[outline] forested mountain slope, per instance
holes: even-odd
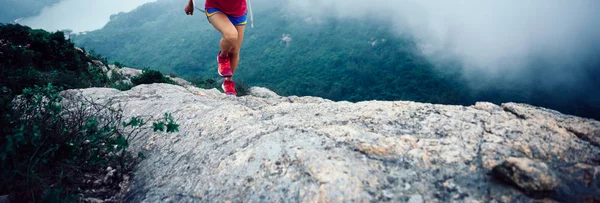
[[[521,102],[542,106],[585,117],[600,118],[599,98],[592,93],[598,92],[599,81],[592,82],[585,88],[576,88],[564,86],[549,88],[538,84],[552,79],[545,76],[545,72],[552,74],[542,62],[533,65],[529,74],[520,78],[507,80],[490,80],[482,74],[478,81],[467,81],[463,76],[463,66],[459,60],[450,59],[443,63],[433,63],[423,55],[413,36],[396,34],[386,21],[376,21],[366,18],[360,20],[354,19],[317,17],[286,6],[286,2],[259,2],[253,2],[256,20],[254,29],[247,28],[242,53],[242,60],[236,76],[250,85],[264,86],[282,95],[317,96],[335,100],[359,101],[372,100],[406,100],[437,103],[470,105],[477,101],[508,102]],[[111,60],[137,67],[149,67],[166,72],[171,72],[188,79],[217,77],[215,56],[218,51],[219,34],[206,20],[204,14],[198,12],[192,17],[183,14],[184,2],[165,0],[146,4],[129,13],[122,13],[112,16],[111,21],[103,29],[74,37],[74,41],[81,46],[106,56]],[[596,67],[600,62],[585,64],[591,67],[589,75],[600,75]],[[485,87],[474,90],[472,86]]]

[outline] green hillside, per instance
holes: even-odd
[[[593,80],[585,89],[566,86],[551,88],[539,85],[544,82],[547,71],[543,63],[533,65],[530,72],[522,78],[499,79],[491,80],[482,72],[478,81],[466,81],[462,74],[462,65],[458,60],[450,59],[440,65],[435,65],[422,55],[412,36],[395,34],[389,26],[389,22],[363,19],[318,18],[283,6],[286,2],[258,2],[254,3],[256,24],[254,29],[247,28],[242,54],[242,60],[236,76],[251,86],[264,86],[282,95],[317,96],[335,100],[359,101],[370,100],[406,100],[437,103],[470,105],[477,101],[508,102],[522,102],[554,109],[567,113],[588,117],[600,118],[599,97],[588,94],[591,90],[597,92],[600,82]],[[200,12],[191,17],[184,14],[182,10],[185,2],[165,0],[146,4],[129,13],[122,13],[112,16],[110,21],[103,29],[74,37],[74,41],[80,46],[92,49],[112,60],[136,67],[150,67],[166,72],[170,72],[189,79],[201,76],[217,77],[215,56],[218,51],[219,35]],[[587,64],[592,75],[599,75],[597,69],[599,62]],[[566,98],[558,98],[555,91],[567,91]],[[281,39],[285,34],[293,40],[288,44]],[[472,89],[473,83],[482,88]]]
[[[465,102],[460,95],[461,84],[455,74],[442,75],[434,73],[432,67],[424,57],[418,54],[415,44],[409,37],[393,35],[383,22],[379,24],[366,21],[340,21],[333,19],[316,19],[312,21],[304,18],[285,16],[286,11],[276,6],[258,9],[255,17],[258,21],[254,29],[248,28],[242,52],[242,61],[236,77],[254,85],[265,86],[281,94],[288,95],[312,95],[338,100],[360,101],[366,99],[400,99],[441,103],[454,103]],[[163,71],[175,73],[183,77],[192,78],[198,75],[209,75],[216,76],[215,61],[220,36],[202,16],[189,17],[181,14],[181,2],[162,2],[144,5],[130,13],[123,13],[112,17],[112,21],[101,30],[74,37],[77,45],[93,49],[113,60],[134,66],[148,66]],[[281,40],[282,34],[290,34],[293,39],[289,46]]]

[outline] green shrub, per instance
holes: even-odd
[[[114,64],[116,67],[121,68],[125,67],[123,64],[117,61],[115,61]]]
[[[109,82],[109,80],[107,76],[103,71],[103,70],[97,67],[88,67],[87,75],[83,75],[79,77],[83,80],[88,80],[86,81],[90,84],[87,86],[92,87],[98,87],[103,86]]]
[[[113,70],[111,70],[111,77],[109,81],[109,87],[117,89],[123,91],[129,90],[135,86],[131,83],[125,81],[128,79],[117,71]]]
[[[237,95],[238,96],[245,96],[249,94],[249,89],[250,87],[243,82],[245,81],[238,80],[240,81],[235,81],[236,86],[235,87]]]
[[[107,66],[109,65],[108,60],[108,58],[103,56],[102,55],[95,52],[95,50],[90,50],[92,51],[88,52],[87,57],[88,58],[91,60],[94,60],[101,61],[103,65]]]
[[[16,202],[36,201],[61,202],[73,202],[80,193],[86,196],[109,196],[119,190],[118,183],[138,159],[127,150],[129,141],[144,129],[172,132],[178,128],[170,114],[160,119],[149,117],[136,117],[125,121],[121,108],[116,103],[97,104],[84,98],[71,98],[64,101],[59,94],[59,90],[115,85],[100,68],[87,65],[94,60],[99,60],[107,66],[107,58],[91,53],[88,57],[84,52],[78,51],[70,41],[64,38],[63,32],[50,33],[42,30],[35,30],[19,25],[0,25],[0,93],[0,179],[0,195],[10,194],[10,198]],[[100,185],[89,183],[106,176],[106,170],[109,166],[115,170],[116,175],[106,182],[103,180]],[[103,194],[96,194],[91,191],[100,187]],[[121,84],[120,89],[130,88],[130,84]]]
[[[217,89],[221,89],[221,83],[218,83],[217,80],[213,79],[207,79],[195,78],[190,81],[194,86],[195,86],[199,88],[206,89],[213,89],[213,88]]]
[[[172,78],[174,78],[178,77],[176,73],[172,72],[169,72],[167,75]]]
[[[4,117],[9,121],[2,129],[4,136],[0,141],[0,194],[10,194],[11,199],[18,202],[45,200],[50,201],[57,200],[66,201],[73,198],[78,194],[95,195],[91,189],[97,189],[98,185],[91,183],[106,175],[106,170],[109,166],[115,170],[115,175],[107,181],[100,183],[107,194],[100,198],[107,198],[119,190],[118,184],[123,178],[122,174],[127,174],[139,159],[127,150],[130,140],[135,138],[143,129],[151,129],[155,131],[178,132],[178,126],[170,114],[166,114],[159,120],[148,117],[135,117],[128,120],[124,120],[122,109],[115,103],[111,101],[104,104],[100,104],[80,96],[71,95],[65,102],[59,94],[60,88],[49,86],[24,89],[22,95],[17,97],[9,107],[10,111]]]
[[[122,91],[126,91],[131,89],[135,86],[133,84],[124,82],[118,82],[114,83],[109,87],[112,88]]]
[[[108,80],[103,72],[98,68],[91,67],[87,64],[95,59],[99,59],[105,63],[105,58],[91,54],[89,56],[77,50],[72,42],[64,38],[64,34],[61,32],[50,33],[42,30],[33,30],[25,26],[9,24],[10,25],[0,25],[0,79],[0,86],[6,87],[18,95],[25,88],[30,88],[36,85],[42,86],[51,83],[66,89],[81,88],[96,86],[105,86]]]
[[[137,85],[144,84],[162,83],[175,84],[175,82],[165,76],[160,72],[155,70],[144,69],[142,74],[131,79],[132,83],[137,86]]]
[[[222,83],[223,83],[222,79],[207,79],[195,78],[191,80],[191,83],[195,86],[199,88],[206,89],[218,89],[219,91],[223,91],[222,88]],[[237,96],[245,96],[249,94],[249,86],[245,84],[245,82],[241,80],[236,80],[235,82],[236,86],[235,87],[237,94]]]

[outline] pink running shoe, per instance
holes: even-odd
[[[233,81],[231,80],[224,80],[224,83],[222,85],[223,91],[224,89],[225,94],[230,95],[237,95],[235,88],[235,85]]]
[[[233,75],[230,63],[230,57],[226,56],[221,56],[221,52],[220,51],[217,57],[218,67],[218,74],[223,77],[230,77]]]

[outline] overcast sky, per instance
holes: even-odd
[[[43,10],[39,16],[29,18],[20,20],[19,23],[27,25],[34,28],[39,28],[51,31],[66,29],[70,29],[76,32],[89,31],[102,28],[109,20],[110,15],[122,12],[130,11],[143,4],[149,2],[153,2],[156,0],[63,0],[59,3]]]

